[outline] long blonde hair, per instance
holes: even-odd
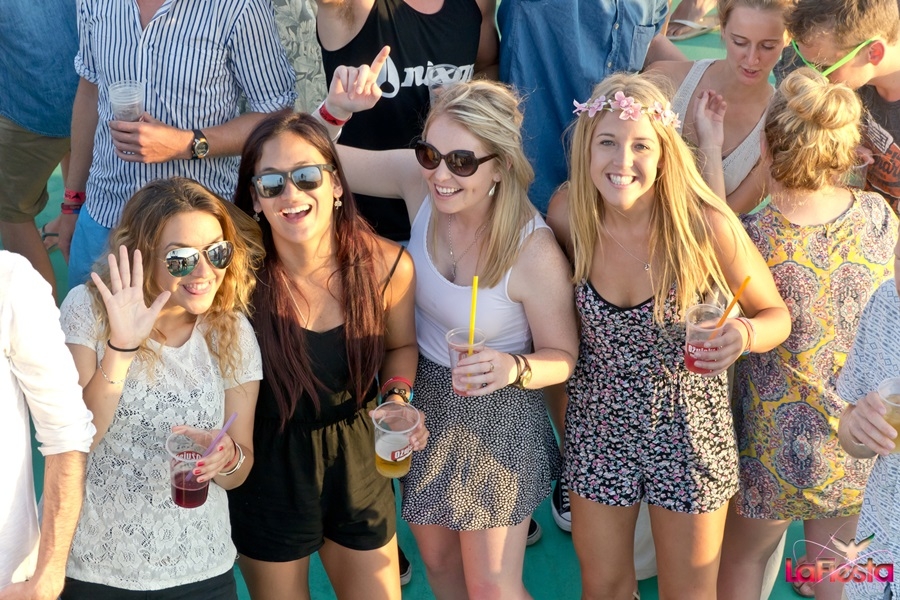
[[[127,248],[131,257],[137,248],[141,251],[144,276],[143,290],[145,301],[149,306],[162,291],[153,275],[158,260],[158,248],[162,232],[169,220],[178,214],[203,213],[213,216],[219,223],[223,232],[223,239],[234,243],[234,253],[210,308],[203,316],[204,336],[211,353],[217,359],[222,375],[227,378],[232,376],[241,364],[240,346],[237,342],[238,330],[238,313],[249,315],[251,311],[251,297],[256,281],[254,273],[264,255],[259,228],[254,221],[228,202],[224,201],[195,181],[181,177],[152,181],[137,191],[126,204],[120,223],[110,234],[109,247],[116,250],[123,245]],[[99,317],[102,337],[108,337],[110,331],[105,306],[93,281],[88,281],[87,286],[95,312]],[[105,255],[95,263],[94,269],[109,287],[109,265]],[[140,350],[142,358],[151,359],[155,356],[144,341]]]
[[[519,107],[519,100],[511,89],[501,84],[484,80],[476,80],[451,86],[438,96],[428,115],[423,130],[423,138],[432,124],[438,117],[445,117],[466,129],[483,146],[487,153],[498,155],[493,162],[501,180],[497,183],[488,216],[489,225],[483,244],[484,252],[480,253],[479,262],[481,287],[489,288],[498,285],[504,275],[513,265],[518,257],[522,230],[536,213],[527,196],[528,188],[534,177],[534,172],[522,149],[521,125],[523,117]],[[433,210],[430,227],[432,232],[436,231],[438,212]]]
[[[650,219],[650,254],[653,267],[651,274],[654,302],[654,319],[662,325],[664,317],[665,300],[672,282],[676,283],[677,308],[680,315],[700,297],[721,292],[729,295],[729,288],[717,257],[716,244],[707,213],[716,213],[725,220],[739,250],[748,246],[746,235],[733,212],[709,187],[698,172],[693,155],[674,127],[651,118],[650,122],[659,139],[661,151]],[[603,118],[619,118],[619,112],[598,111],[593,117],[585,110],[575,121],[571,148],[569,190],[569,220],[574,256],[574,279],[576,283],[589,278],[596,244],[603,244],[598,233],[606,218],[605,202],[591,179],[591,139],[597,123]],[[659,103],[665,106],[668,100],[653,76],[618,73],[606,78],[594,88],[590,102],[601,96],[611,98],[620,91],[646,107]]]

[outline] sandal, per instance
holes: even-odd
[[[667,36],[670,41],[681,41],[690,39],[720,30],[720,23],[717,15],[708,15],[696,21],[681,19],[674,19],[669,22],[688,27],[687,31],[677,35]]]
[[[797,595],[806,598],[815,598],[815,592],[812,583],[807,581],[794,581],[790,583],[793,590]],[[806,555],[797,560],[797,564],[800,565],[806,562]]]
[[[41,240],[45,247],[48,253],[58,248],[58,244],[55,241],[49,244],[45,241],[49,238],[57,238],[58,241],[59,233],[57,232],[49,232],[45,229],[47,224],[44,224],[40,229]]]

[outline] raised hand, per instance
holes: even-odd
[[[326,100],[326,107],[329,112],[338,118],[342,119],[347,118],[354,113],[370,109],[381,99],[382,92],[377,82],[378,77],[390,53],[390,47],[385,45],[375,58],[371,65],[364,65],[357,67],[340,66],[336,68]]]
[[[723,97],[712,90],[704,90],[696,100],[694,112],[694,126],[698,141],[698,146],[704,149],[715,148],[721,149],[724,143],[724,118],[727,108],[727,104]]]
[[[172,293],[164,290],[154,301],[150,307],[146,306],[143,290],[143,268],[140,250],[135,250],[133,259],[134,265],[130,267],[127,248],[123,245],[119,249],[119,258],[112,254],[108,256],[110,276],[110,287],[106,286],[100,276],[92,272],[91,277],[96,286],[105,305],[110,326],[110,343],[120,348],[136,348],[149,336],[162,309]]]

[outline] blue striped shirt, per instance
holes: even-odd
[[[94,136],[93,158],[87,185],[87,211],[101,226],[114,227],[118,222],[127,199],[148,181],[180,175],[197,180],[225,199],[232,196],[236,182],[239,157],[212,157],[201,160],[176,160],[155,164],[122,161],[115,153],[108,123],[113,117],[108,98],[108,85],[121,80],[137,80],[145,83],[145,110],[155,118],[178,129],[202,129],[228,122],[239,115],[239,99],[245,95],[250,111],[269,112],[294,105],[294,74],[277,35],[272,6],[268,0],[166,0],[145,29],[141,29],[139,9],[135,0],[80,0],[78,9],[79,51],[74,60],[77,73],[98,87],[98,126]]]

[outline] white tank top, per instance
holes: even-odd
[[[449,368],[449,355],[445,335],[450,329],[469,326],[472,285],[461,286],[448,281],[436,268],[427,250],[427,235],[432,209],[431,199],[427,196],[413,221],[408,249],[414,261],[417,279],[415,312],[418,344],[420,353],[431,361]],[[531,353],[532,338],[523,305],[509,298],[507,288],[511,271],[507,271],[497,286],[492,288],[479,288],[477,299],[476,326],[485,332],[488,347],[507,353]],[[533,220],[526,225],[520,238],[520,245],[535,230],[548,227],[537,213]]]

